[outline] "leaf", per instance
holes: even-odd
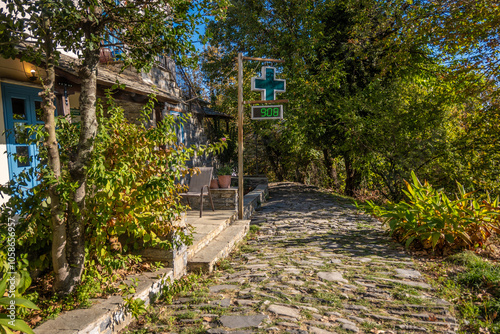
[[[4,276],[0,282],[0,296],[3,296],[5,292],[7,283],[8,282],[7,278],[7,274],[4,274]]]
[[[458,182],[457,181],[457,186],[462,197],[465,197],[466,192],[465,191],[465,187],[464,189],[463,185]]]
[[[431,238],[431,242],[433,250],[436,246],[441,236],[441,233],[439,232],[433,232]]]
[[[454,243],[455,239],[453,235],[451,234],[445,234],[445,240],[449,242],[450,243]]]
[[[459,231],[455,233],[462,239],[462,240],[466,242],[470,245],[474,245],[473,244],[472,240],[471,240],[469,235],[465,232],[461,231]]]
[[[10,320],[6,314],[0,314],[0,325],[5,326],[14,330],[22,331],[23,333],[30,334],[35,334],[31,328],[22,320],[16,319],[14,320]],[[14,325],[11,324],[12,321],[14,322]]]
[[[1,298],[0,299],[0,305],[9,305],[11,302],[11,300],[14,300],[15,304],[17,307],[21,307],[39,310],[38,306],[29,300],[28,300],[24,298],[17,297],[15,298],[3,297]]]
[[[412,181],[413,179],[413,183],[418,189],[419,185],[421,187],[422,185],[418,179],[415,173],[414,172],[413,170],[411,173]]]
[[[5,334],[13,334],[13,332],[7,327],[3,325],[0,325],[0,329],[2,329],[3,330]]]
[[[414,240],[415,240],[416,236],[411,236],[413,237],[408,238],[405,243],[405,248],[409,248],[409,247]]]

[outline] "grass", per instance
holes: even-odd
[[[184,328],[179,332],[182,334],[193,334],[202,333],[206,333],[206,329],[203,325],[203,324],[198,325],[200,326],[194,327],[188,327]]]
[[[403,303],[408,304],[418,304],[418,305],[423,303],[422,299],[417,297],[420,295],[415,289],[406,289],[396,288],[392,293],[392,297],[396,300]]]
[[[256,225],[250,225],[249,228],[249,233],[254,234],[255,234],[260,230],[260,226]]]
[[[338,308],[342,307],[342,303],[340,298],[338,294],[334,292],[321,291],[317,291],[313,293],[313,297],[323,300],[327,302],[329,306]]]
[[[176,315],[177,318],[180,319],[194,319],[199,315],[197,314],[199,313],[189,310],[184,313]]]
[[[457,282],[462,285],[472,289],[481,290],[488,290],[495,298],[500,298],[500,265],[492,263],[491,262],[481,258],[474,253],[469,251],[467,251],[450,257],[449,261],[453,263],[461,265],[468,269],[457,276]]]
[[[448,257],[445,261],[435,261],[425,263],[424,268],[431,277],[432,282],[441,297],[453,303],[460,316],[460,333],[500,333],[500,264],[494,261],[483,258],[471,251],[465,251]]]
[[[241,250],[241,253],[253,253],[258,251],[258,248],[245,244],[243,244],[239,249],[240,252]]]
[[[219,260],[216,267],[217,267],[219,271],[222,271],[230,273],[234,273],[235,271],[233,267],[229,258],[225,258],[220,260]]]
[[[355,225],[357,225],[357,229],[372,229],[377,228],[376,226],[364,223],[359,222]]]
[[[383,327],[383,326],[374,322],[370,321],[365,321],[360,324],[361,328],[362,328],[370,332],[373,332],[373,330],[378,329],[382,329]]]

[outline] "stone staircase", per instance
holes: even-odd
[[[217,211],[204,210],[203,217],[199,218],[197,209],[187,213],[186,220],[188,224],[194,227],[193,238],[193,244],[187,248],[187,271],[194,272],[202,271],[207,272],[213,271],[216,267],[217,262],[226,257],[246,235],[249,229],[250,220],[246,219],[242,220],[237,220],[237,212],[234,210],[215,210]],[[245,196],[244,201],[244,218],[250,217],[255,209],[265,200],[268,193],[267,185],[257,186],[255,190]]]
[[[143,255],[152,259],[171,262],[169,268],[164,268],[154,272],[148,272],[135,274],[128,277],[126,282],[131,283],[137,281],[136,293],[130,297],[143,299],[146,305],[155,299],[157,295],[177,278],[181,277],[186,271],[186,266],[189,271],[211,271],[215,269],[217,262],[227,256],[245,236],[249,228],[249,220],[237,220],[237,213],[233,210],[227,210],[205,211],[200,219],[198,210],[186,212],[185,221],[194,228],[193,237],[193,244],[187,248],[183,247],[169,252],[156,249],[149,249]],[[124,307],[124,299],[120,296],[113,296],[107,299],[93,299],[93,306],[87,309],[78,309],[63,313],[55,319],[48,320],[34,330],[34,334],[109,334],[116,333],[125,327],[132,319],[131,315],[127,313]],[[244,197],[244,218],[249,218],[255,209],[266,200],[268,193],[267,184],[259,187]]]
[[[236,220],[236,214],[234,213],[224,220],[214,220],[212,225],[209,223],[209,219],[199,219],[193,223],[189,223],[195,227],[193,244],[187,249],[187,270],[191,272],[204,271],[210,272],[214,270],[217,262],[227,256],[245,236],[248,232],[250,220]]]

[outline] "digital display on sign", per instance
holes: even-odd
[[[256,120],[266,120],[279,119],[283,119],[283,106],[281,105],[271,105],[267,106],[252,106],[251,111],[251,119]]]

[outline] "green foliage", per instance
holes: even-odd
[[[479,333],[484,332],[497,333],[500,329],[500,268],[499,264],[494,261],[482,257],[471,251],[466,251],[450,256],[445,260],[431,265],[430,270],[435,278],[435,286],[441,296],[448,300],[453,301],[461,316],[466,322],[461,323],[461,331],[465,333]]]
[[[498,96],[498,86],[496,78],[499,72],[498,64],[499,58],[498,27],[498,7],[487,0],[439,1],[433,1],[417,0],[408,8],[407,15],[408,22],[404,27],[404,34],[411,38],[423,39],[433,47],[434,54],[447,63],[450,70],[443,78],[450,80],[458,80],[464,83],[458,94],[469,95]]]
[[[88,267],[82,278],[83,284],[78,289],[76,299],[69,304],[80,305],[112,285],[112,271],[126,268],[137,259],[127,253],[144,246],[170,248],[175,243],[190,243],[190,238],[185,227],[178,224],[181,214],[187,209],[182,204],[178,194],[185,189],[177,181],[193,170],[186,167],[186,162],[194,155],[221,151],[227,144],[223,141],[213,145],[196,148],[177,145],[176,128],[179,122],[168,116],[155,127],[149,126],[149,117],[155,102],[154,96],[144,109],[142,116],[135,125],[124,118],[123,110],[115,105],[110,95],[106,105],[98,104],[99,127],[94,150],[88,170],[89,178],[86,206],[86,259]],[[25,254],[30,260],[31,269],[43,271],[51,267],[51,236],[48,185],[53,181],[47,165],[39,164],[36,170],[23,174],[2,189],[12,197],[2,207],[0,230],[3,251],[7,252],[8,223],[15,214],[19,214],[19,222],[16,226],[16,249],[18,254]],[[58,118],[57,128],[63,169],[62,177],[58,185],[58,191],[63,201],[71,204],[70,197],[74,184],[69,177],[68,166],[71,162],[71,153],[78,141],[77,134],[78,124],[71,124],[64,118]],[[21,185],[30,177],[41,178],[41,184],[27,191]],[[32,140],[38,143],[37,139],[44,136],[43,127],[34,127]],[[41,161],[45,159],[47,153],[43,146],[39,146]],[[71,210],[79,210],[74,205]]]
[[[178,224],[182,214],[187,208],[181,203],[179,194],[186,189],[177,181],[194,170],[187,168],[186,163],[195,153],[199,155],[214,152],[219,152],[226,147],[226,141],[221,141],[212,145],[195,148],[177,144],[176,129],[179,121],[169,115],[153,128],[147,125],[154,106],[154,97],[145,107],[137,124],[133,124],[124,119],[123,110],[115,106],[112,99],[108,98],[107,117],[100,117],[100,128],[97,138],[94,157],[89,170],[89,186],[96,190],[89,199],[89,224],[87,230],[90,249],[96,252],[90,255],[103,260],[108,252],[120,250],[127,251],[147,246],[169,249],[173,242],[189,244],[190,238],[186,231],[186,227]]]
[[[206,15],[223,16],[228,0],[210,1],[167,0],[137,1],[108,1],[78,0],[74,1],[30,0],[20,2],[16,0],[6,0],[0,11],[0,17],[6,21],[0,25],[1,36],[0,51],[1,56],[28,61],[42,67],[47,75],[42,81],[42,106],[46,131],[44,145],[48,152],[46,173],[42,173],[45,182],[44,199],[51,199],[46,203],[50,208],[53,238],[55,282],[54,289],[65,294],[72,292],[84,271],[85,224],[93,218],[87,217],[86,192],[90,190],[96,193],[115,190],[108,187],[101,189],[87,189],[88,172],[97,132],[96,105],[96,76],[102,47],[112,48],[124,69],[132,66],[137,70],[149,70],[165,52],[178,61],[185,61],[189,53],[195,51],[190,39],[197,23],[206,20]],[[74,65],[81,82],[81,126],[73,129],[78,141],[70,145],[71,151],[63,153],[70,159],[61,166],[54,114],[54,97],[55,67],[59,61],[61,49],[76,54],[80,60]],[[157,228],[149,224],[146,242],[165,244],[153,234]],[[132,219],[138,219],[147,224],[141,211],[147,207],[148,203],[144,203],[138,212],[134,212]],[[140,228],[135,237],[145,236],[145,230]],[[105,248],[99,248],[100,253],[105,253]],[[152,200],[145,195],[145,202]],[[31,203],[39,205],[42,201]]]
[[[168,304],[172,303],[174,297],[179,294],[188,292],[190,290],[194,287],[199,287],[201,277],[201,273],[199,274],[191,273],[190,275],[184,276],[179,279],[172,281],[167,282],[167,284],[164,288],[162,292],[161,298]]]
[[[455,180],[482,193],[500,194],[497,173],[500,163],[498,85],[494,78],[497,71],[498,46],[495,25],[495,9],[482,1],[361,1],[357,0],[288,2],[283,0],[259,1],[233,1],[225,21],[211,23],[207,28],[212,34],[212,47],[205,52],[206,62],[203,66],[209,85],[218,96],[214,99],[220,108],[235,115],[236,89],[234,59],[236,52],[243,51],[250,56],[283,59],[285,64],[276,64],[280,77],[289,80],[287,92],[279,97],[290,99],[284,111],[285,122],[245,122],[246,148],[245,166],[255,166],[256,156],[266,159],[258,168],[275,180],[293,180],[343,190],[350,196],[375,195],[396,202],[404,197],[404,179],[410,179],[412,170],[449,192],[456,190]],[[248,88],[248,77],[257,75],[260,63],[244,62],[244,98],[250,100],[256,95]],[[262,142],[260,150],[252,147],[255,137]]]
[[[467,268],[468,269],[457,275],[456,281],[460,284],[469,288],[472,288],[476,290],[488,290],[494,297],[498,299],[497,303],[500,303],[500,265],[493,263],[482,258],[470,251],[466,251],[449,257],[448,261],[459,264]]]
[[[97,3],[91,0],[63,1],[27,0],[20,3],[15,0],[5,0],[6,8],[0,10],[0,15],[6,19],[0,27],[2,35],[1,53],[8,57],[19,55],[25,60],[39,64],[44,58],[44,48],[42,36],[49,34],[56,56],[58,56],[55,46],[73,52],[88,61],[87,54],[81,50],[89,52],[99,49],[101,45],[114,41],[111,47],[117,51],[119,60],[123,62],[124,68],[131,65],[139,69],[149,69],[156,62],[155,57],[167,50],[178,62],[193,63],[185,56],[196,51],[190,40],[196,30],[196,26],[208,20],[210,16],[219,18],[223,17],[228,4],[227,0],[212,1],[204,0],[191,1],[181,0],[169,0],[137,1],[130,3],[123,1],[101,1]],[[50,22],[50,32],[44,25]],[[24,45],[23,49],[15,48],[20,44]]]
[[[0,310],[2,310],[2,314],[0,314],[0,333],[5,334],[13,334],[12,330],[30,334],[34,333],[26,323],[18,317],[22,309],[40,309],[33,303],[22,296],[31,283],[31,279],[27,270],[27,260],[24,258],[16,264],[10,261],[8,263],[6,259],[11,257],[11,255],[3,257],[4,253],[2,251],[0,259],[3,264],[0,270]]]
[[[412,171],[412,183],[407,183],[407,191],[404,192],[408,199],[394,204],[390,203],[385,207],[380,207],[369,201],[364,207],[366,211],[383,218],[385,222],[389,226],[392,236],[409,247],[414,243],[419,245],[426,249],[438,250],[451,249],[472,249],[484,246],[491,234],[500,231],[500,210],[498,200],[479,200],[472,197],[473,192],[467,193],[462,185],[458,184],[459,191],[456,200],[452,200],[441,190],[437,190],[425,181],[423,185]]]
[[[439,181],[445,185],[442,179],[459,180],[465,187],[477,189],[483,192],[500,196],[500,182],[497,171],[500,165],[500,100],[485,98],[482,94],[471,100],[455,111],[457,119],[453,144],[446,159],[441,160],[437,170],[442,170],[435,182]],[[491,94],[485,91],[485,95]]]
[[[245,132],[256,136],[264,148],[256,154],[267,159],[263,170],[274,179],[307,182],[343,190],[350,196],[358,195],[362,187],[377,192],[394,201],[402,199],[403,180],[410,177],[411,170],[425,171],[427,175],[439,170],[434,162],[451,148],[454,128],[448,96],[453,89],[443,84],[435,74],[446,69],[433,61],[432,53],[420,39],[405,38],[401,33],[408,5],[403,1],[303,1],[291,3],[283,0],[267,1],[234,1],[225,21],[211,23],[207,29],[213,34],[212,47],[205,52],[206,62],[203,66],[209,83],[218,95],[217,102],[224,110],[235,110],[236,91],[234,59],[237,51],[245,50],[249,56],[285,59],[285,64],[277,64],[279,75],[291,83],[280,97],[291,100],[285,107],[285,122],[251,122],[245,124]],[[245,61],[244,95],[246,100],[251,100],[256,95],[248,88],[248,77],[257,75],[259,64]],[[246,158],[245,165],[251,165],[255,161],[253,148]],[[253,138],[249,136],[245,138],[248,147],[253,144]]]
[[[125,251],[147,245],[168,248],[172,246],[166,238],[169,234],[177,233],[180,237],[179,241],[189,242],[181,227],[175,226],[185,208],[180,202],[178,194],[183,191],[183,186],[175,182],[190,171],[183,165],[195,151],[191,148],[179,147],[176,144],[174,117],[168,117],[155,127],[147,127],[149,114],[154,103],[153,99],[144,110],[138,126],[125,120],[123,110],[115,106],[112,98],[108,102],[108,118],[101,117],[100,128],[97,138],[94,157],[89,172],[89,186],[96,190],[88,202],[92,209],[89,213],[89,220],[94,223],[88,225],[87,232],[91,247],[95,247],[95,255],[99,259],[105,258],[112,249]],[[128,236],[127,241],[123,246],[118,239],[122,235]],[[103,113],[102,109],[98,112]]]
[[[223,165],[217,169],[217,175],[219,176],[228,175],[232,175],[233,170],[232,166],[228,165]]]
[[[114,258],[109,256],[103,260],[102,266],[94,260],[87,260],[85,271],[82,276],[82,283],[75,288],[73,293],[66,295],[60,295],[56,294],[49,296],[45,295],[46,292],[32,290],[26,297],[39,305],[40,309],[37,315],[44,319],[52,319],[62,312],[80,308],[87,308],[93,306],[92,299],[121,293],[115,282],[122,278],[118,271],[124,272],[123,269],[129,269],[137,266],[141,261],[140,257],[127,254],[125,255],[113,254]],[[43,280],[48,278],[44,276]]]
[[[134,279],[130,285],[123,283],[118,287],[122,292],[122,296],[124,296],[125,303],[124,304],[126,311],[132,314],[135,319],[138,319],[140,315],[146,313],[145,301],[139,298],[133,298],[133,294],[136,294],[136,289],[138,285],[138,279]]]

